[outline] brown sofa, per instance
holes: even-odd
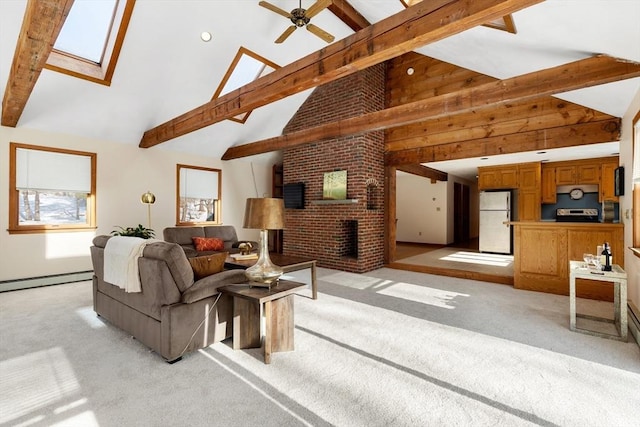
[[[165,241],[179,244],[183,249],[187,257],[199,256],[207,254],[212,252],[197,252],[192,240],[193,237],[214,237],[221,238],[224,242],[224,252],[235,253],[239,252],[238,245],[243,242],[238,240],[237,234],[234,226],[228,225],[221,225],[219,226],[194,226],[168,227],[163,230],[163,237]],[[250,242],[255,249],[259,248],[257,242]]]
[[[143,255],[138,259],[139,273],[142,291],[128,293],[116,286],[104,281],[104,249],[111,236],[96,236],[90,249],[94,271],[93,284],[93,299],[95,313],[127,332],[170,362],[180,360],[183,354],[202,348],[232,336],[232,300],[229,296],[220,294],[218,301],[214,304],[219,295],[218,288],[227,284],[247,282],[243,270],[228,270],[194,281],[194,273],[184,251],[178,244],[165,242],[150,243],[144,247]]]

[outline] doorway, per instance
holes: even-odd
[[[469,186],[455,181],[454,186],[454,219],[454,244],[467,243],[470,239],[470,191]]]

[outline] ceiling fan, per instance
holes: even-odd
[[[305,27],[309,31],[329,44],[334,41],[334,36],[309,22],[311,18],[332,4],[332,0],[318,0],[306,10],[301,7],[301,0],[299,0],[299,7],[288,12],[266,1],[260,1],[259,5],[289,19],[294,24],[286,29],[275,41],[275,43],[282,43],[299,27]]]

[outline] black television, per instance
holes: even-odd
[[[305,184],[301,182],[297,183],[293,183],[285,184],[283,188],[283,192],[284,204],[285,208],[294,209],[304,209],[304,203],[305,199],[304,196]]]

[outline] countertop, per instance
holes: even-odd
[[[535,226],[564,227],[570,226],[573,227],[591,228],[598,227],[623,227],[623,223],[619,223],[583,222],[558,222],[554,220],[542,220],[540,221],[512,221],[508,222],[509,225],[520,226]]]

